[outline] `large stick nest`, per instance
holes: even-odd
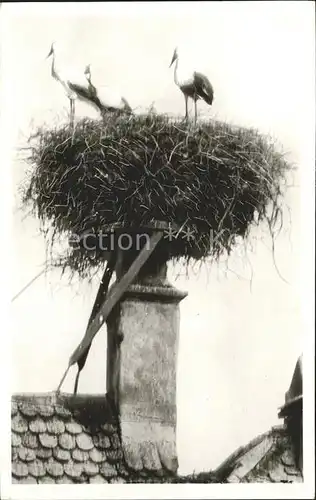
[[[103,121],[84,119],[78,122],[74,132],[67,125],[53,128],[40,127],[32,137],[29,160],[31,167],[23,192],[23,204],[29,205],[45,227],[50,226],[53,231],[49,241],[52,246],[58,237],[104,232],[105,227],[113,223],[121,223],[127,227],[137,228],[156,220],[169,222],[182,228],[177,238],[165,238],[160,245],[160,250],[168,259],[184,257],[198,260],[210,256],[217,258],[224,252],[230,252],[237,236],[244,238],[248,235],[251,226],[265,220],[273,228],[280,214],[280,197],[289,166],[270,140],[254,130],[236,127],[217,121],[200,122],[196,127],[162,115],[147,114],[127,117],[110,115]],[[99,248],[92,252],[82,246],[78,249],[69,245],[61,263],[70,269],[89,274],[93,268],[100,266],[107,258],[107,253]],[[191,231],[189,239],[185,234],[188,227]]]

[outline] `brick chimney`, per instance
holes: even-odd
[[[107,392],[113,401],[119,414],[123,452],[128,465],[136,470],[145,468],[151,470],[166,468],[171,472],[176,473],[178,466],[176,443],[176,379],[179,324],[179,303],[188,294],[179,291],[167,282],[167,263],[157,248],[153,253],[133,283],[127,290],[118,306],[113,310],[107,321],[108,333]],[[122,251],[120,261],[116,270],[118,279],[122,276],[138,252]]]

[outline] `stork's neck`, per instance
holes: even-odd
[[[51,69],[52,75],[54,75],[55,65],[55,54],[53,51],[51,58]]]
[[[174,81],[177,86],[179,85],[177,70],[178,72],[178,57],[175,62],[174,71]]]
[[[56,65],[56,55],[54,51],[52,55],[52,56],[51,73],[53,77],[58,79],[58,71]]]

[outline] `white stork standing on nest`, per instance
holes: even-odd
[[[101,87],[98,91],[91,81],[91,64],[86,65],[84,72],[69,73],[62,68],[56,60],[56,43],[53,42],[47,58],[52,56],[52,62],[51,71],[52,77],[58,81],[63,87],[70,102],[70,122],[73,127],[75,114],[75,100],[78,99],[90,104],[104,116],[106,112],[113,111],[132,113],[132,110],[126,99],[119,94],[114,92],[109,89]]]
[[[75,109],[75,100],[78,99],[88,103],[100,110],[100,106],[97,97],[95,87],[92,86],[84,72],[80,73],[80,72],[75,73],[64,71],[57,61],[56,52],[56,43],[53,42],[49,53],[46,58],[52,57],[52,62],[51,71],[52,77],[58,81],[63,87],[70,102],[70,123],[74,125]]]
[[[178,50],[179,49],[175,48],[171,62],[169,68],[175,61],[174,75],[174,79],[175,83],[180,89],[183,92],[185,100],[185,117],[188,121],[188,99],[189,97],[193,99],[195,107],[195,124],[197,120],[197,100],[202,99],[208,104],[212,105],[213,100],[214,96],[214,91],[212,86],[209,80],[206,76],[201,73],[194,71],[188,75],[179,75],[178,68],[179,58],[178,54]]]

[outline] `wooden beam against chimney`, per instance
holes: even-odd
[[[57,390],[59,392],[62,384],[71,366],[75,364],[83,355],[87,349],[89,349],[93,339],[103,325],[112,310],[122,297],[128,287],[132,282],[148,259],[163,236],[163,230],[161,229],[155,232],[150,238],[149,243],[149,249],[146,244],[144,246],[126,273],[113,287],[100,309],[87,329],[83,339],[70,357],[67,369],[61,380]]]

